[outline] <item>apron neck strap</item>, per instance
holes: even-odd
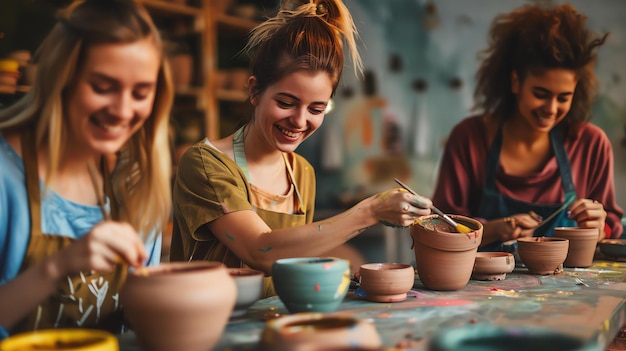
[[[34,130],[29,128],[24,131],[20,136],[22,152],[22,156],[25,172],[25,178],[29,204],[31,227],[31,233],[36,234],[41,233],[41,220],[40,183],[38,169],[37,145]]]

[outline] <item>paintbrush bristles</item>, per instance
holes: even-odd
[[[99,180],[99,173],[95,164],[93,160],[88,161],[88,168],[93,186],[95,191],[96,191],[97,201],[102,213],[105,220],[109,220],[110,216],[106,208],[103,188]]]

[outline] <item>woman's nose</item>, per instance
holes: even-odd
[[[109,109],[109,113],[119,118],[129,119],[134,117],[135,113],[134,109],[133,100],[130,94],[120,93],[111,105]]]
[[[294,111],[294,114],[291,116],[290,120],[293,126],[297,128],[303,128],[306,126],[307,122],[307,116],[308,112],[306,108],[302,108]]]
[[[550,113],[548,114],[553,115],[557,113],[558,109],[558,101],[555,99],[549,99],[551,100],[547,101],[544,107],[545,112]]]

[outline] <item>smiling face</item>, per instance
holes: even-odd
[[[300,70],[289,74],[270,86],[260,94],[251,97],[251,102],[255,107],[254,118],[252,122],[254,137],[264,144],[266,148],[279,150],[283,152],[292,152],[308,137],[321,126],[333,89],[332,82],[329,75],[324,72],[316,72],[312,73],[304,70]],[[251,77],[249,83],[252,91],[256,83],[255,78]]]
[[[101,44],[87,48],[84,60],[76,75],[75,79],[69,88],[66,101],[69,136],[67,144],[69,150],[81,150],[92,153],[109,154],[117,152],[143,124],[151,114],[157,84],[158,72],[160,65],[160,56],[151,37],[131,43]]]
[[[521,118],[531,129],[542,132],[548,132],[561,121],[565,118],[571,107],[573,97],[577,82],[575,71],[564,69],[547,69],[538,74],[528,73],[523,81],[520,80],[516,72],[512,72],[512,92],[516,94],[518,111],[516,118]]]

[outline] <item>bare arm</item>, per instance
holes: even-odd
[[[5,285],[0,286],[0,324],[5,328],[9,329],[23,318],[54,292],[60,280],[69,275],[84,271],[90,271],[111,272],[117,263],[121,261],[131,266],[141,266],[147,255],[138,235],[130,225],[123,223],[108,221],[96,225],[89,234],[60,251],[46,258],[36,265],[32,266]]]
[[[429,199],[412,195],[402,189],[395,189],[369,197],[343,213],[320,221],[301,226],[276,230],[272,231],[258,215],[250,210],[233,212],[225,215],[208,224],[215,236],[248,265],[269,274],[274,261],[284,257],[313,256],[320,255],[342,244],[361,233],[367,228],[380,222],[384,222],[399,226],[410,226],[418,216],[429,214],[431,203]]]

